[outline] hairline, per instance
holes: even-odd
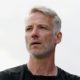
[[[41,12],[43,14],[52,18],[52,25],[54,26],[55,30],[54,32],[60,32],[61,26],[61,20],[55,11],[45,7],[38,6],[33,8],[32,8],[30,12],[30,14],[37,12]]]

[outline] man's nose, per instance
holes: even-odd
[[[31,37],[36,39],[37,38],[39,37],[39,33],[37,27],[34,27],[31,33]]]

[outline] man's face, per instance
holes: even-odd
[[[31,55],[38,57],[44,57],[50,54],[51,52],[52,54],[55,46],[54,35],[53,33],[55,32],[53,32],[54,28],[52,26],[52,18],[44,15],[45,14],[43,14],[39,12],[35,12],[35,13],[30,14],[27,20],[26,21],[25,36],[26,41],[26,45]]]

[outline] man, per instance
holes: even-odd
[[[61,42],[62,34],[60,31],[61,27],[61,21],[58,15],[53,11],[47,8],[43,7],[36,7],[32,9],[28,17],[26,18],[25,23],[25,35],[26,45],[30,55],[30,58],[28,63],[17,67],[13,68],[0,72],[0,80],[80,80],[80,77],[79,77],[75,75],[73,75],[63,70],[57,66],[55,64],[55,49],[57,44]]]

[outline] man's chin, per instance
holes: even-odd
[[[31,53],[32,56],[37,59],[43,59],[47,57],[47,55],[39,52],[34,52],[36,53]]]

